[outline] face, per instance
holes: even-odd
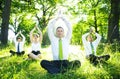
[[[60,38],[64,37],[64,31],[62,27],[60,27],[56,29],[56,34],[58,38]]]
[[[91,35],[88,35],[87,38],[88,41],[91,42],[93,41],[93,39]]]
[[[21,38],[18,38],[17,41],[20,42],[22,41]]]
[[[38,36],[35,34],[34,36],[33,34],[34,40],[36,40],[38,39]]]

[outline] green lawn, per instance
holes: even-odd
[[[67,73],[61,74],[52,75],[48,73],[47,72],[47,71],[40,67],[40,61],[26,60],[24,59],[27,57],[27,53],[31,50],[29,48],[25,48],[25,49],[27,52],[23,57],[19,57],[15,56],[11,57],[10,56],[9,52],[10,48],[14,48],[9,46],[10,47],[4,48],[3,47],[1,51],[0,52],[0,79],[119,79],[120,77],[120,52],[115,51],[114,54],[108,46],[104,47],[104,53],[100,53],[103,54],[109,53],[111,56],[110,60],[107,61],[107,63],[99,64],[96,66],[94,66],[87,61],[84,56],[84,51],[81,49],[84,49],[79,47],[81,46],[71,46],[72,50],[70,55],[69,60],[79,59],[80,60],[82,64],[80,68],[76,70],[72,70],[65,72]],[[48,48],[42,48],[41,53],[42,51],[42,56],[43,56],[41,60],[44,59],[46,59],[51,60],[52,58],[51,51],[50,47],[46,47]],[[103,48],[100,47],[98,50],[99,52],[103,52]],[[76,53],[73,53],[74,52]]]

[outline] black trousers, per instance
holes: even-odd
[[[89,63],[91,63],[95,65],[96,65],[100,62],[102,62],[107,61],[110,57],[110,55],[97,56],[96,56],[92,54],[91,53],[87,59],[91,62]]]
[[[63,73],[70,69],[75,69],[80,67],[81,65],[80,61],[79,60],[75,60],[70,62],[67,60],[56,60],[50,61],[46,60],[42,60],[40,64],[42,64],[40,65],[50,73],[52,74]]]
[[[19,56],[24,55],[25,51],[20,52],[16,52],[12,50],[10,50],[10,52],[12,55],[16,55],[15,54]]]
[[[36,55],[41,54],[41,52],[39,51],[32,51],[32,53]]]

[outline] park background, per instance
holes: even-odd
[[[120,55],[120,0],[0,0],[0,79],[119,79],[120,77],[120,61],[119,63]],[[80,60],[82,64],[80,68],[76,70],[71,70],[64,74],[60,74],[54,75],[48,74],[45,70],[40,67],[40,61],[26,61],[24,60],[27,56],[27,53],[29,53],[30,47],[29,33],[30,31],[35,25],[37,23],[43,34],[43,39],[42,44],[41,51],[43,54],[43,58],[41,59],[46,59],[51,60],[52,58],[50,46],[50,42],[47,33],[47,25],[50,19],[54,18],[57,14],[57,12],[59,8],[61,8],[63,12],[70,21],[71,22],[73,31],[72,36],[70,50],[71,48],[70,56],[69,60],[79,59]],[[96,32],[99,33],[102,37],[101,43],[99,45],[97,51],[97,55],[111,54],[111,58],[106,63],[100,64],[96,67],[92,65],[85,59],[84,50],[82,42],[82,38],[81,38],[84,33],[89,32],[89,28],[92,26],[94,27]],[[25,35],[26,39],[25,48],[26,54],[22,57],[18,57],[16,56],[10,57],[9,51],[10,49],[14,49],[14,45],[12,41],[14,35],[18,33],[20,31]]]

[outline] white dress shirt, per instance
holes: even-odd
[[[20,52],[24,51],[23,47],[24,49],[25,38],[22,34],[22,38],[23,38],[21,42],[19,42],[16,40],[17,36],[14,37],[14,41],[16,50],[17,53],[18,51],[18,42],[19,44],[19,52]]]
[[[90,56],[88,55],[92,54],[92,49],[89,41],[86,40],[86,37],[90,34],[88,33],[87,33],[83,35],[82,38],[83,44],[85,49],[86,55],[86,56]],[[101,39],[101,36],[97,33],[95,33],[96,37],[97,37],[95,41],[92,42],[94,49],[94,53],[96,56],[96,50],[99,43]]]
[[[54,28],[54,24],[56,23],[56,19],[57,18],[53,19],[49,22],[48,27],[48,35],[51,42],[53,56],[53,60],[59,60],[59,38],[56,37],[53,30]],[[72,33],[72,30],[71,25],[68,20],[62,17],[61,16],[62,19],[65,23],[68,29],[66,36],[63,38],[62,39],[62,44],[63,56],[63,60],[64,60],[68,59],[69,49],[69,45]]]

